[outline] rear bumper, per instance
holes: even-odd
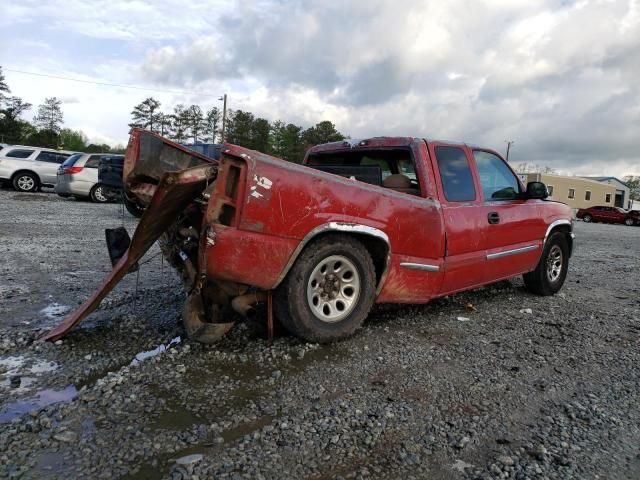
[[[64,176],[58,176],[55,188],[55,193],[62,195],[71,195],[88,197],[95,183],[85,181],[69,179]]]

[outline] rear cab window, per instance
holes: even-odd
[[[4,156],[10,158],[26,159],[26,158],[30,157],[35,150],[25,149],[13,149],[6,153]]]
[[[454,146],[436,146],[435,151],[436,159],[444,193],[445,199],[450,202],[467,202],[476,200],[476,191],[470,165],[464,150],[460,147]]]
[[[403,193],[415,195],[420,195],[421,191],[412,154],[410,148],[390,148],[388,149],[355,149],[314,153],[310,154],[306,162],[309,167],[387,188]]]

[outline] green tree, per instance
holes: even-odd
[[[630,190],[630,198],[633,200],[640,201],[640,176],[628,175],[624,177],[624,181]]]
[[[44,147],[53,149],[58,148],[59,144],[59,132],[57,131],[45,128],[41,128],[34,131],[30,131],[26,137],[24,143],[32,146],[39,147]]]
[[[205,132],[203,132],[203,141],[208,142],[215,143],[217,138],[220,131],[222,115],[219,109],[214,106],[206,112],[205,119]]]
[[[185,114],[186,122],[189,133],[193,143],[197,143],[199,139],[202,140],[202,136],[205,135],[206,129],[205,119],[201,108],[196,105],[192,105],[186,109]]]
[[[270,152],[276,156],[292,162],[301,163],[305,152],[301,137],[302,133],[302,127],[290,123],[286,124],[280,120],[273,123],[271,129]]]
[[[162,112],[157,115],[158,123],[158,132],[162,137],[167,136],[170,134],[172,119],[172,115],[168,114]]]
[[[128,125],[133,128],[140,128],[149,130],[153,132],[158,132],[161,112],[159,111],[161,104],[160,102],[152,97],[149,97],[139,104],[135,106],[131,113],[132,117],[132,122]]]
[[[252,113],[240,110],[227,112],[227,120],[225,136],[225,141],[231,143],[244,147],[251,148],[252,140],[252,127],[254,120],[254,116]]]
[[[15,96],[5,98],[5,108],[1,110],[7,115],[11,116],[12,118],[16,119],[22,115],[25,111],[29,110],[32,106],[32,104],[25,102],[20,98]]]
[[[0,66],[0,107],[8,97],[9,92],[10,94],[10,89],[6,83],[4,74],[2,70],[2,66]]]
[[[88,145],[85,149],[85,153],[110,153],[111,149],[111,147],[107,144],[93,144],[93,143]]]
[[[34,122],[39,129],[43,130],[47,130],[56,134],[60,132],[63,121],[63,114],[61,109],[62,101],[57,99],[56,97],[49,97],[51,98],[46,98],[43,104],[39,105],[37,114],[34,118]]]
[[[179,143],[184,143],[188,136],[188,115],[183,104],[179,104],[174,107],[174,111],[171,115],[171,121],[169,133],[169,138]]]
[[[323,121],[318,123],[314,126],[309,128],[302,133],[302,139],[304,144],[308,147],[321,144],[343,140],[346,138],[343,134],[336,130],[335,125],[329,121]]]
[[[63,128],[60,133],[60,146],[67,150],[83,152],[86,150],[87,144],[87,137],[82,131],[78,130],[74,130],[67,128]]]
[[[267,120],[263,118],[254,118],[251,127],[251,139],[249,148],[262,152],[268,153],[270,149],[270,134],[271,126]]]

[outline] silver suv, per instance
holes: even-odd
[[[59,166],[75,152],[64,151],[35,147],[14,145],[5,147],[0,150],[0,181],[9,181],[16,191],[31,192],[36,191],[42,186],[54,186],[56,182],[56,174]]]
[[[100,162],[103,157],[124,157],[121,155],[116,155],[107,153],[99,154],[89,154],[79,153],[69,157],[59,168],[57,172],[57,180],[55,191],[59,196],[66,197],[73,196],[77,198],[90,198],[92,201],[100,203],[108,202],[111,198],[103,192],[103,187],[99,183],[98,169]]]

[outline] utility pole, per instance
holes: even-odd
[[[507,164],[509,161],[509,157],[510,149],[511,145],[515,143],[515,142],[511,140],[509,140],[505,142],[507,143],[506,160]]]
[[[224,143],[225,139],[226,120],[227,100],[227,95],[226,93],[221,97],[220,96],[219,100],[223,100],[223,113],[222,126],[221,139],[221,143]]]

